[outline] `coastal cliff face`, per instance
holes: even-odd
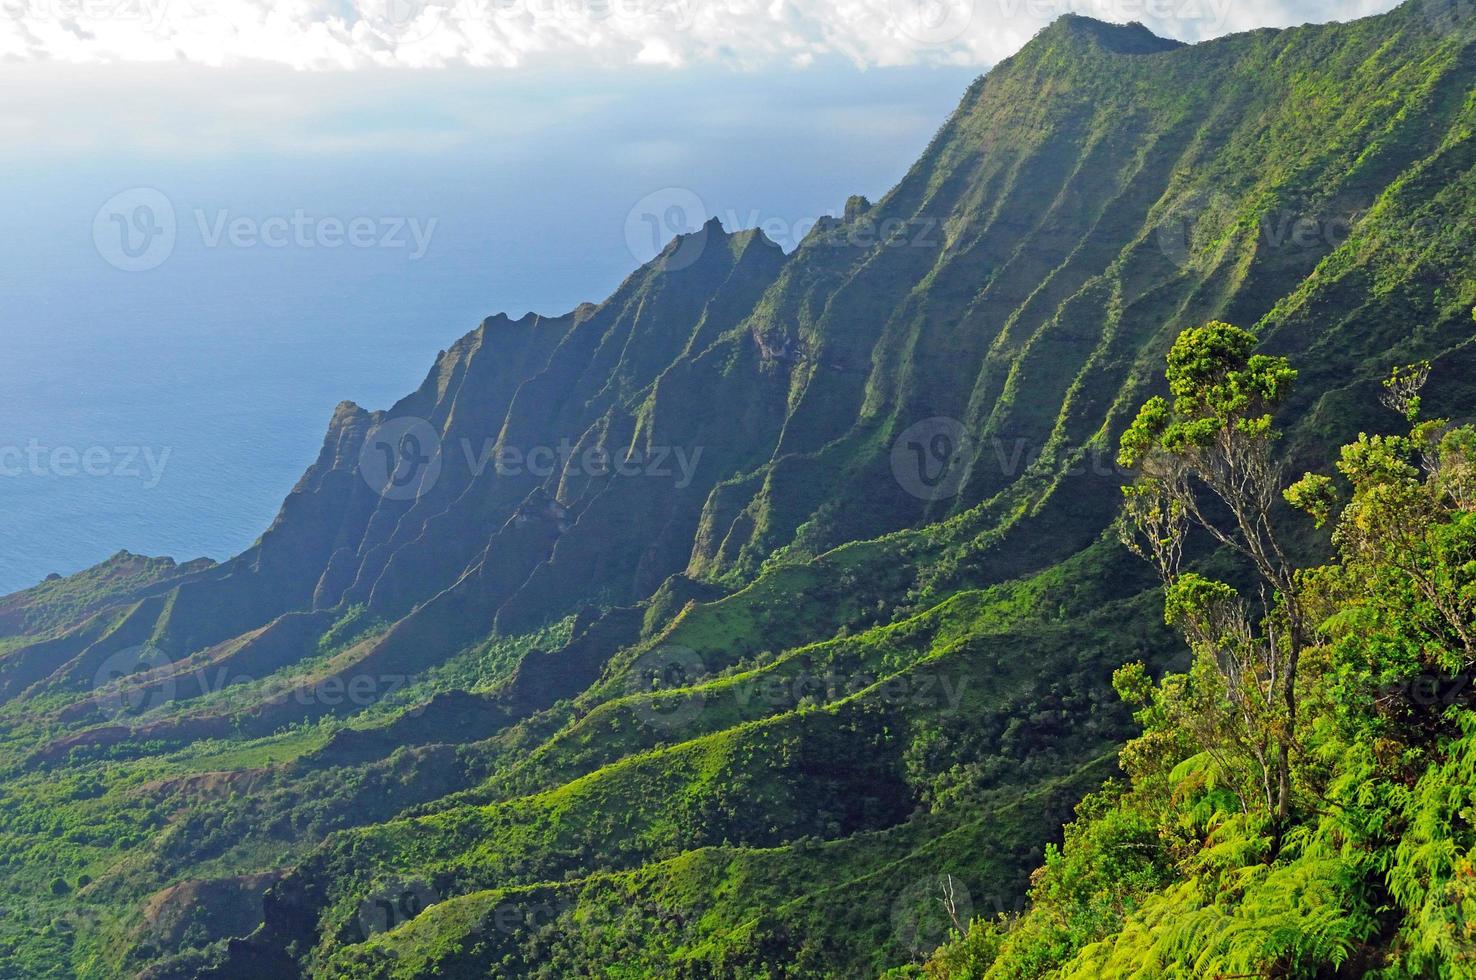
[[[0,834],[13,846],[0,876],[28,916],[0,919],[0,951],[38,976],[572,976],[594,964],[621,964],[629,976],[871,976],[921,959],[945,937],[908,911],[940,875],[966,883],[975,915],[1011,909],[1075,802],[1107,776],[1131,721],[1110,690],[1112,669],[1135,658],[1162,668],[1183,655],[1163,625],[1154,584],[1108,534],[1124,480],[1113,451],[1180,329],[1214,319],[1245,325],[1301,371],[1287,448],[1305,466],[1322,465],[1347,437],[1381,427],[1374,393],[1392,365],[1431,359],[1434,412],[1470,416],[1476,367],[1472,341],[1476,53],[1462,3],[1416,0],[1381,18],[1182,44],[1130,27],[1066,16],[973,85],[913,168],[877,203],[857,198],[787,255],[757,231],[729,232],[715,221],[675,241],[604,300],[559,317],[489,318],[439,358],[420,388],[385,413],[340,405],[320,454],[253,549],[220,565],[118,556],[99,568],[0,601]]]

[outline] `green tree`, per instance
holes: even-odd
[[[1255,336],[1229,324],[1213,322],[1182,332],[1168,355],[1166,375],[1172,399],[1150,398],[1121,439],[1120,462],[1138,473],[1135,482],[1125,489],[1125,505],[1119,526],[1123,542],[1136,554],[1153,563],[1166,585],[1166,621],[1182,630],[1196,655],[1185,719],[1193,719],[1204,748],[1232,780],[1245,809],[1261,803],[1281,828],[1288,823],[1292,802],[1291,766],[1297,726],[1297,670],[1308,639],[1297,571],[1280,542],[1272,516],[1283,487],[1272,415],[1288,394],[1297,374],[1284,358],[1254,353]],[[1182,570],[1183,552],[1193,527],[1247,559],[1261,581],[1258,615],[1234,587]]]
[[[1141,663],[1118,669],[1113,682],[1144,731],[1118,755],[1127,779],[1088,799],[1032,879],[1030,911],[1011,923],[975,924],[969,935],[938,952],[926,967],[931,978],[1140,976],[1144,966],[1164,976],[1346,976],[1476,978],[1476,650],[1476,429],[1422,418],[1420,397],[1431,367],[1419,363],[1393,373],[1383,399],[1410,424],[1404,436],[1362,435],[1341,450],[1336,477],[1309,474],[1283,492],[1284,499],[1332,531],[1335,559],[1324,566],[1292,571],[1288,593],[1267,592],[1265,622],[1251,624],[1233,587],[1169,565],[1166,612],[1197,651],[1191,670],[1154,681]],[[1240,708],[1258,689],[1234,672],[1249,663],[1270,673],[1291,648],[1267,645],[1272,632],[1289,633],[1288,601],[1308,627],[1294,709],[1300,717],[1294,771],[1299,803],[1281,823],[1270,805],[1252,807],[1235,775],[1261,758]],[[1180,555],[1198,504],[1152,485],[1154,479],[1183,479],[1170,427],[1193,417],[1162,401],[1131,437],[1141,480],[1130,491],[1124,526],[1139,553],[1155,561]],[[1252,363],[1247,336],[1190,334],[1187,346],[1205,340],[1237,352],[1226,378]],[[1230,502],[1219,501],[1220,528],[1236,527]],[[1250,470],[1275,471],[1268,454]],[[1264,419],[1275,400],[1248,409]],[[1214,491],[1193,484],[1206,500]]]

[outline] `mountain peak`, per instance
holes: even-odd
[[[629,973],[656,979],[788,972],[844,978],[910,968],[937,935],[939,894],[1024,908],[1032,866],[1080,800],[1115,775],[1110,748],[1140,731],[1108,681],[1125,663],[1159,678],[1189,663],[1192,650],[1163,625],[1158,576],[1115,540],[1124,473],[1102,456],[1159,386],[1155,365],[1183,327],[1223,319],[1254,325],[1264,351],[1290,359],[1300,386],[1279,413],[1290,472],[1325,469],[1340,443],[1393,428],[1377,398],[1390,363],[1431,362],[1431,414],[1470,417],[1476,350],[1464,284],[1476,278],[1476,198],[1468,142],[1471,69],[1463,35],[1436,31],[1422,9],[1387,21],[1239,35],[1184,50],[1140,27],[1066,16],[974,87],[916,165],[876,203],[854,196],[786,256],[758,229],[657,208],[658,230],[684,233],[600,302],[558,319],[492,317],[451,349],[389,414],[345,404],[318,457],[253,550],[222,565],[187,570],[139,558],[0,601],[0,834],[27,862],[2,862],[4,976],[55,976],[116,948],[96,979],[594,975],[629,948]],[[1212,974],[1173,938],[1204,908],[1172,846],[1140,853],[1136,835],[1117,862],[1166,916],[1114,920],[1067,948],[1050,925],[1096,878],[1058,877],[1000,944],[994,972],[1018,976],[1043,961],[1083,974],[1107,958],[1184,955],[1183,975]],[[1357,896],[1329,905],[1328,928],[1360,936],[1358,962],[1396,964],[1424,906],[1368,936]],[[1104,814],[1175,834],[1190,811],[1147,812],[1162,796],[1121,783]],[[1286,897],[1269,886],[1227,906],[1254,928],[1279,929]],[[1285,969],[1283,944],[1212,948],[1264,976]],[[1392,858],[1327,870],[1364,894],[1381,894]],[[1277,862],[1321,888],[1329,879],[1287,847]],[[59,947],[53,921],[70,902],[83,913]],[[1322,833],[1298,806],[1287,833]],[[236,886],[242,876],[281,873],[269,888]],[[1266,847],[1232,838],[1259,868]],[[1360,841],[1386,857],[1399,838]],[[210,881],[186,901],[178,882]],[[649,951],[624,942],[658,930]],[[1205,547],[1209,568],[1235,567]]]
[[[1112,23],[1073,13],[1067,13],[1058,18],[1037,36],[1040,40],[1066,38],[1074,40],[1084,40],[1108,52],[1129,55],[1158,53],[1185,46],[1184,42],[1158,36],[1141,23],[1136,21],[1125,24]]]

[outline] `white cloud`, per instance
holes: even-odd
[[[183,61],[216,67],[264,60],[300,69],[347,69],[369,67],[511,67],[534,62],[681,65],[711,61],[751,67],[775,64],[804,65],[828,54],[875,66],[936,62],[986,66],[1011,52],[1056,16],[1074,11],[1114,21],[1140,20],[1159,33],[1192,41],[1255,27],[1355,17],[1391,7],[1394,0],[0,0],[0,60],[82,63]]]

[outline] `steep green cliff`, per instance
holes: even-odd
[[[383,414],[341,405],[320,454],[255,548],[222,565],[182,566],[123,555],[96,570],[0,601],[1,974],[29,977],[456,976],[874,976],[926,960],[958,920],[1013,909],[1076,802],[1110,776],[1134,722],[1111,688],[1113,669],[1139,659],[1158,672],[1189,656],[1164,624],[1156,582],[1108,531],[1121,499],[1116,440],[1159,381],[1164,353],[1182,328],[1217,318],[1247,326],[1302,373],[1285,415],[1296,462],[1317,467],[1358,430],[1389,426],[1371,407],[1392,365],[1431,359],[1433,412],[1471,415],[1476,55],[1464,0],[1416,0],[1383,17],[1183,45],[1131,27],[1066,16],[974,84],[914,167],[877,203],[857,198],[787,255],[760,234],[708,226],[675,242],[604,301],[558,318],[489,319],[440,357],[420,389]]]

